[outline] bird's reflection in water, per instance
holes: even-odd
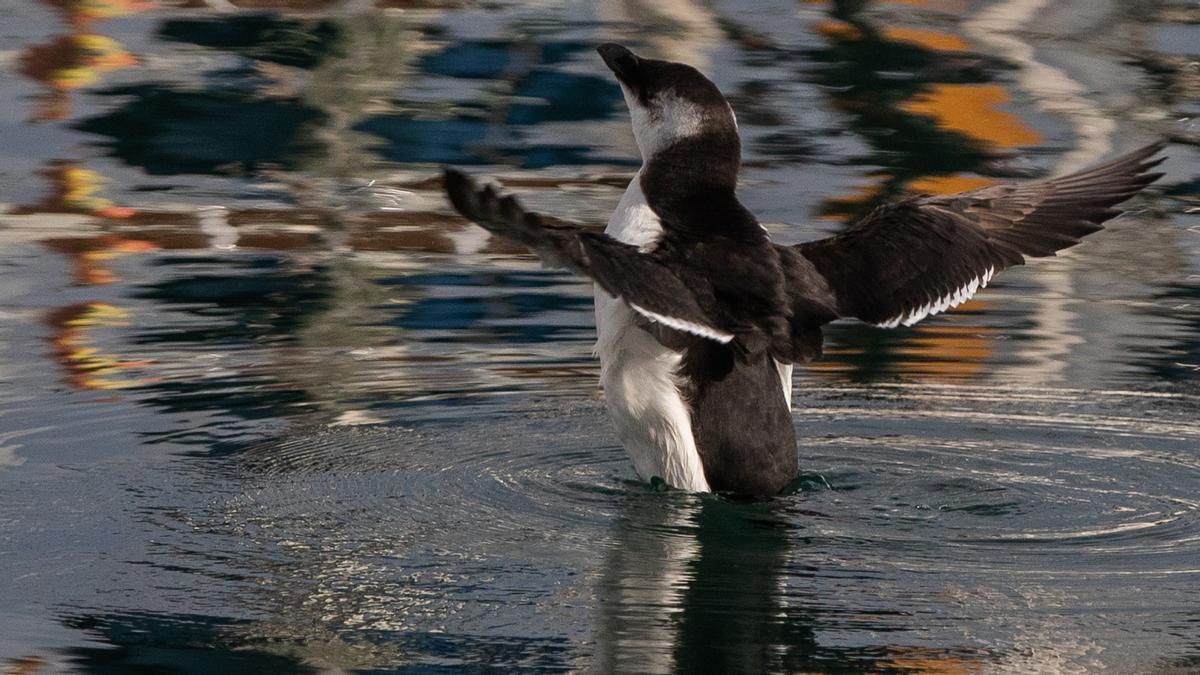
[[[810,539],[796,524],[799,498],[789,497],[766,501],[735,501],[720,497],[672,494],[631,496],[618,519],[598,591],[601,611],[596,624],[597,672],[709,672],[734,673],[817,672],[975,672],[982,663],[968,656],[973,650],[958,648],[920,648],[889,644],[879,636],[897,630],[893,620],[872,627],[869,613],[857,613],[852,620],[862,628],[861,639],[819,639],[845,628],[830,607],[838,599],[811,597],[788,582],[794,577],[821,577],[820,571],[801,561]]]
[[[785,568],[796,531],[783,521],[775,506],[768,502],[752,503],[705,499],[693,519],[697,554],[689,566],[690,582],[682,592],[677,641],[673,652],[677,667],[688,672],[697,672],[711,665],[721,672],[768,672],[780,667],[781,647],[801,653],[812,653],[816,650],[811,621],[786,612],[781,591]]]
[[[599,591],[602,611],[597,624],[598,667],[602,672],[769,672],[787,667],[791,654],[816,657],[818,651],[811,621],[785,607],[781,590],[788,558],[798,533],[783,520],[778,502],[736,502],[717,497],[647,495],[630,499],[615,526],[615,533]]]

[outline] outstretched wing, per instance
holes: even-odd
[[[884,327],[907,326],[966,301],[999,271],[1024,263],[1026,257],[1046,257],[1079,243],[1082,237],[1102,229],[1102,223],[1122,213],[1114,208],[1163,175],[1147,172],[1163,160],[1153,158],[1164,146],[1158,142],[1094,168],[1056,179],[1015,185],[1000,185],[943,197],[927,197],[881,206],[852,228],[836,236],[792,246],[829,284],[838,316],[855,318]]]
[[[732,333],[717,326],[717,322],[701,308],[692,292],[664,263],[632,246],[600,233],[573,226],[548,223],[536,213],[525,211],[513,196],[502,196],[491,186],[479,187],[470,177],[455,169],[446,169],[444,177],[446,191],[452,204],[463,216],[496,234],[526,246],[539,255],[547,265],[565,267],[590,278],[611,295],[621,298],[635,311],[649,319],[674,329],[726,344],[735,339]]]

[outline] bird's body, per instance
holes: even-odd
[[[792,366],[820,356],[823,325],[840,317],[855,318],[884,327],[909,325],[967,300],[1002,269],[1072,246],[1120,212],[1111,209],[1159,177],[1148,172],[1160,145],[1149,146],[1094,169],[1050,181],[993,187],[941,198],[921,198],[885,205],[840,235],[792,246],[777,245],[735,195],[741,153],[736,121],[727,101],[710,81],[690,66],[641,58],[611,43],[598,48],[625,93],[643,163],[614,212],[603,235],[578,227],[549,224],[489,187],[481,189],[459,171],[447,170],[446,189],[455,207],[468,218],[537,252],[547,263],[565,266],[595,281],[597,345],[609,413],[639,475],[691,491],[724,491],[763,495],[777,493],[796,476],[798,462],[790,410]]]
[[[745,363],[729,358],[733,373],[715,373],[710,363],[717,355],[700,358],[700,349],[732,349],[679,331],[669,336],[619,298],[612,296],[597,284],[594,291],[597,334],[596,352],[602,363],[601,377],[609,413],[639,475],[647,480],[657,477],[672,486],[693,491],[714,490],[705,473],[720,475],[717,489],[729,480],[730,474],[748,472],[743,482],[787,483],[796,475],[794,436],[790,415],[792,365],[780,363],[764,354]],[[660,219],[646,201],[640,170],[634,177],[607,224],[605,234],[643,250],[655,250],[665,233]],[[766,435],[762,442],[766,449],[788,449],[784,452],[744,452],[753,448],[749,437],[754,434]],[[747,414],[731,415],[738,403],[748,404]],[[697,353],[690,367],[684,367],[684,353]],[[702,415],[709,406],[721,409],[718,414]],[[718,460],[730,466],[729,470],[715,471]],[[771,458],[765,467],[754,459]],[[739,441],[730,445],[725,437],[731,435]],[[722,422],[734,421],[734,429]]]

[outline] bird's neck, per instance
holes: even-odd
[[[735,195],[740,161],[740,141],[735,133],[708,133],[684,138],[661,150],[645,161],[641,173],[641,186],[649,204],[663,217],[675,215],[690,221],[697,211],[707,211],[713,215],[729,210],[742,210]]]
[[[735,189],[740,165],[740,139],[735,131],[713,131],[680,138],[644,159],[643,175],[656,174],[674,177],[676,182],[708,188]]]

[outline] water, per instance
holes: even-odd
[[[1196,672],[1200,667],[1200,228],[1197,165],[1200,17],[1193,2],[991,1],[460,3],[7,2],[0,30],[0,510],[0,671],[5,672],[938,672]],[[606,419],[597,379],[589,286],[451,216],[435,180],[443,162],[498,176],[538,209],[580,222],[602,224],[636,167],[636,151],[617,89],[590,48],[609,39],[703,67],[731,97],[745,137],[744,200],[785,243],[833,233],[880,201],[911,192],[943,192],[1074,168],[1163,136],[1171,140],[1165,180],[1130,204],[1131,213],[1066,256],[1008,272],[967,306],[909,330],[882,331],[847,323],[829,328],[826,359],[797,371],[794,394],[802,471],[789,495],[760,503],[664,492],[638,482]]]

